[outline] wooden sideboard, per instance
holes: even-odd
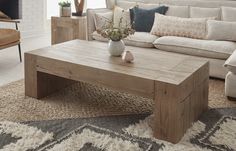
[[[52,17],[51,20],[51,42],[52,44],[56,44],[72,40],[77,39],[86,40],[87,38],[86,31],[87,21],[86,16],[79,17],[75,17],[73,16],[71,17]]]

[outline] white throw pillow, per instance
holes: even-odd
[[[227,21],[236,22],[236,8],[230,7],[222,7],[222,19],[223,21]]]
[[[227,59],[224,65],[224,66],[228,68],[228,70],[234,73],[235,75],[236,73],[236,51],[234,51],[232,55]]]
[[[230,22],[220,21],[212,20],[208,20],[207,22],[207,26],[208,30],[207,39],[212,40],[219,40],[232,41],[236,41],[236,22]]]
[[[127,26],[131,25],[130,13],[129,10],[126,10],[121,8],[117,6],[115,6],[113,14],[113,19],[114,27],[119,28],[119,27],[123,28]],[[121,20],[122,17],[122,22]]]
[[[155,15],[155,19],[154,24],[150,33],[159,36],[173,36],[186,37],[200,39],[205,39],[206,35],[206,24],[207,18],[185,18],[169,16],[165,16],[157,13]]]
[[[165,4],[163,5],[168,7],[168,9],[165,15],[168,16],[173,16],[185,18],[189,18],[189,6],[181,6],[169,5],[165,5]]]
[[[219,8],[210,8],[194,7],[190,7],[190,18],[205,18],[212,17],[216,17],[217,20],[220,20],[221,18],[221,9]]]
[[[99,31],[104,30],[102,29],[108,28],[109,24],[112,22],[113,18],[113,13],[111,12],[106,12],[104,13],[95,13],[94,18],[96,30]]]

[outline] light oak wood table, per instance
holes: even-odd
[[[123,63],[120,57],[111,57],[108,52],[106,43],[91,41],[74,40],[72,41],[25,53],[25,95],[40,99],[77,81],[81,81],[100,85],[124,92],[130,93],[154,100],[154,117],[153,126],[154,134],[156,138],[176,143],[180,140],[186,131],[191,125],[195,121],[199,118],[200,114],[208,109],[208,93],[209,71],[209,62],[188,56],[161,51],[155,49],[147,49],[135,47],[126,47],[126,49],[132,51],[135,57],[134,63]]]
[[[59,17],[53,16],[51,19],[51,43],[54,44],[62,43],[68,41],[78,39],[82,40],[86,40],[88,38],[86,37],[87,17],[85,16],[79,16],[63,17]]]

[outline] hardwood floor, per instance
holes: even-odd
[[[18,50],[17,46],[9,48],[1,50],[0,51],[0,86],[4,85],[11,82],[21,79],[24,77],[24,72],[23,68],[24,62],[20,63],[19,58]],[[48,34],[48,35],[30,38],[24,39],[23,38],[21,43],[22,49],[22,57],[24,56],[23,54],[28,51],[41,48],[48,46],[50,46],[51,42],[50,34]]]

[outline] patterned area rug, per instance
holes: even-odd
[[[227,109],[211,109],[201,117],[199,121],[194,124],[187,132],[181,141],[177,144],[173,144],[152,138],[151,122],[153,117],[147,114],[146,114],[100,117],[96,118],[88,118],[66,119],[61,120],[39,121],[18,123],[10,122],[0,122],[0,150],[6,151],[13,150],[58,151],[121,151],[183,151],[196,151],[200,150],[211,151],[232,151],[236,150],[236,108],[229,108]]]

